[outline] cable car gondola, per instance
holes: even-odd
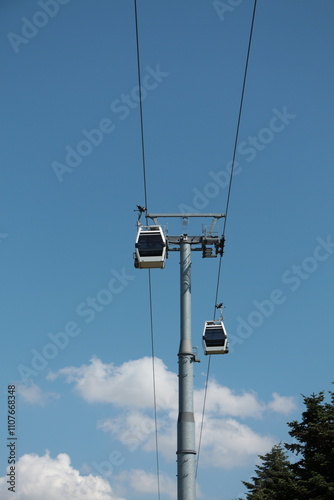
[[[166,237],[160,225],[153,225],[151,226],[139,226],[136,241],[134,258],[136,259],[134,264],[136,268],[144,269],[155,268],[164,268],[166,257]]]
[[[205,355],[212,354],[228,354],[228,344],[226,331],[222,320],[217,321],[206,321],[204,327],[202,338],[203,346]]]

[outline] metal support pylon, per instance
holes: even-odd
[[[220,213],[200,214],[176,214],[172,213],[162,214],[146,214],[146,218],[152,219],[155,225],[159,225],[158,218],[167,217],[165,218],[176,217],[186,220],[191,217],[209,217],[214,219],[210,229],[204,236],[190,236],[186,234],[179,236],[166,236],[168,252],[180,251],[180,343],[178,355],[179,397],[179,408],[177,430],[177,500],[196,500],[196,476],[195,425],[193,403],[193,392],[194,362],[198,361],[193,350],[191,331],[191,250],[201,251],[203,257],[216,257],[223,254],[224,248],[224,237],[220,238],[211,234],[218,219],[226,216]],[[145,208],[138,205],[139,217]]]
[[[191,335],[191,244],[187,236],[183,235],[180,241],[180,344],[178,356],[179,370],[179,410],[177,428],[177,454],[178,500],[193,500],[196,498],[195,487],[195,460],[196,456],[195,445],[195,425],[193,407],[193,366],[195,357],[193,351]]]

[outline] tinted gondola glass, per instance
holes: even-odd
[[[161,226],[154,225],[156,226],[139,226],[138,232],[136,240],[135,260],[135,267],[140,268],[164,268],[166,257],[166,239]]]
[[[202,338],[204,351],[205,354],[224,354],[228,353],[228,345],[227,336],[223,322],[221,321],[209,321],[205,322]]]

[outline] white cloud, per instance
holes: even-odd
[[[106,419],[102,421],[99,421],[97,427],[106,432],[110,432],[124,445],[131,451],[135,451],[140,446],[155,433],[155,422],[153,418],[149,417],[143,413],[138,411],[129,412],[121,415],[119,417]]]
[[[158,483],[157,474],[152,473],[148,473],[143,470],[135,469],[134,470],[124,471],[116,478],[118,481],[126,483],[127,485],[133,492],[145,495],[152,494],[157,494],[158,490]],[[172,478],[160,471],[159,476],[159,487],[160,493],[168,496],[172,499],[176,499],[176,480]]]
[[[14,495],[16,500],[88,500],[125,500],[114,494],[108,481],[98,476],[91,475],[83,476],[75,469],[71,465],[69,456],[66,454],[60,454],[53,460],[48,453],[43,456],[39,456],[35,454],[26,454],[21,457],[16,465],[16,492],[8,491],[7,476],[0,478],[0,496],[2,500],[12,500]]]
[[[153,394],[152,359],[148,357],[126,362],[118,367],[112,363],[106,364],[94,356],[90,364],[79,367],[68,367],[48,375],[48,379],[53,380],[59,376],[65,376],[67,383],[74,383],[76,389],[86,402],[108,402],[120,407],[152,408]],[[157,388],[157,407],[163,409],[177,406],[177,375],[169,371],[161,360],[155,357],[155,376],[158,381]]]
[[[287,414],[295,410],[297,406],[296,405],[295,398],[293,397],[285,396],[281,396],[277,393],[275,391],[272,395],[273,399],[272,401],[268,403],[268,408],[272,410],[273,411],[284,414]]]
[[[226,416],[226,415],[244,418],[247,417],[259,417],[264,413],[265,405],[258,400],[256,394],[252,392],[244,392],[242,395],[238,395],[232,392],[228,387],[219,385],[215,380],[210,380],[208,386],[206,404],[206,411],[211,412]],[[199,409],[203,406],[204,396],[204,389],[200,390],[195,390],[194,395],[195,407]]]
[[[160,420],[158,421],[159,425],[158,437],[159,445],[159,450],[163,456],[168,460],[166,461],[172,462],[176,460],[177,432],[177,412],[171,412],[166,414],[163,421]],[[151,434],[144,442],[142,447],[144,451],[151,452],[155,451],[155,435]],[[195,420],[197,418],[195,414]]]
[[[105,364],[94,356],[89,365],[65,368],[49,376],[50,380],[63,375],[68,383],[73,383],[77,392],[88,402],[109,402],[123,410],[119,415],[99,421],[97,426],[118,440],[131,451],[139,449],[149,452],[155,450],[155,425],[153,415],[153,398],[152,359],[148,357],[126,362],[118,367],[112,364]],[[272,399],[268,404],[260,401],[256,393],[252,391],[237,394],[227,387],[220,385],[216,380],[211,380],[208,385],[201,451],[203,465],[228,468],[246,464],[253,460],[256,455],[267,453],[275,442],[271,437],[258,434],[247,425],[241,423],[236,419],[255,418],[264,418],[270,412],[286,413],[295,409],[294,399],[273,392]],[[176,374],[169,371],[160,359],[155,359],[159,451],[169,461],[175,460],[177,408],[178,399]],[[199,437],[204,395],[204,389],[195,389],[194,397],[196,436]]]
[[[199,463],[201,467],[215,467],[230,468],[245,465],[256,455],[263,454],[269,451],[275,442],[270,436],[262,436],[253,431],[251,428],[231,418],[223,419],[210,418],[205,420],[205,426],[203,432]]]
[[[90,403],[107,402],[122,408],[135,408],[139,409],[152,408],[153,402],[152,358],[148,357],[128,361],[119,366],[103,363],[100,359],[93,357],[88,365],[83,365],[79,367],[67,367],[48,375],[49,381],[61,376],[65,377],[67,383],[73,383],[76,390],[83,399]],[[245,418],[249,417],[260,418],[267,409],[281,413],[287,413],[295,409],[294,397],[281,396],[277,393],[273,393],[273,400],[268,404],[261,402],[254,391],[244,392],[240,396],[227,387],[220,385],[214,380],[209,380],[206,404],[206,411],[223,416]],[[158,410],[177,411],[178,392],[177,385],[177,375],[168,370],[161,359],[155,357],[156,394]],[[202,407],[204,398],[204,389],[194,389],[194,406],[199,412]]]
[[[202,437],[200,456],[200,467],[216,467],[229,468],[248,464],[258,455],[268,452],[276,442],[269,436],[263,436],[255,432],[248,426],[232,418],[217,418],[208,412],[205,418]],[[138,449],[149,452],[155,452],[155,433],[154,420],[147,417],[144,413],[136,411],[121,415],[115,419],[107,419],[99,423],[99,428],[112,434],[113,438],[119,440],[132,452]],[[165,420],[158,422],[159,426],[158,440],[159,444],[159,451],[169,463],[175,461],[176,445],[176,428],[177,416],[172,412]],[[199,438],[201,422],[201,413],[197,412],[195,416],[196,428],[196,437]],[[196,443],[196,451],[198,448],[198,443]]]
[[[17,386],[17,391],[24,401],[30,404],[38,405],[43,406],[52,400],[59,399],[60,395],[56,393],[46,392],[42,391],[42,389],[33,382],[30,382],[26,384],[21,384]]]

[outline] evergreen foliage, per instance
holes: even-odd
[[[263,456],[259,456],[262,461],[261,465],[256,466],[255,476],[251,478],[252,482],[243,482],[248,491],[246,495],[247,500],[334,500],[334,392],[330,392],[331,401],[326,403],[324,392],[313,394],[309,397],[303,396],[305,408],[300,422],[294,421],[288,423],[290,436],[294,439],[293,443],[284,445],[287,450],[295,454],[297,460],[291,464],[282,445],[275,445],[270,452]]]
[[[301,459],[290,466],[296,475],[300,499],[329,500],[334,500],[334,393],[330,391],[331,399],[330,403],[325,402],[325,396],[322,391],[318,394],[313,394],[309,397],[304,397],[305,410],[302,414],[302,418],[301,422],[295,421],[288,423],[290,430],[288,434],[298,442],[291,444],[286,444],[286,449],[296,454]]]
[[[256,466],[256,476],[252,477],[253,483],[242,481],[249,491],[247,495],[247,500],[294,500],[294,475],[291,469],[289,460],[281,444],[274,446],[270,452],[263,456],[259,456],[262,461],[262,465]]]

